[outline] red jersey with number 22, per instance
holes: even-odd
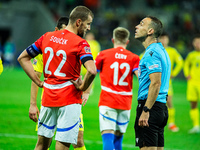
[[[75,86],[68,80],[76,80],[80,76],[81,60],[85,57],[92,57],[89,44],[83,39],[79,36],[67,30],[59,30],[61,31],[48,32],[41,37],[35,42],[33,47],[41,51],[43,55],[43,66],[44,78],[48,79],[44,82],[44,91],[42,99],[42,105],[48,107],[58,107],[76,103],[83,103],[81,98],[82,92],[76,89]]]
[[[101,87],[102,90],[100,95],[99,106],[108,106],[108,107],[116,109],[129,110],[131,109],[132,100],[132,96],[133,72],[138,69],[139,61],[140,61],[139,56],[121,47],[117,47],[117,48],[108,49],[100,52],[95,61],[97,68],[98,71],[100,71]]]

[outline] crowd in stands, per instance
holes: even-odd
[[[81,1],[77,0],[66,0],[62,3],[63,5],[56,1],[48,0],[44,0],[44,1],[54,13],[56,17],[66,15],[70,12],[72,8],[77,5],[84,5],[88,7],[93,10],[95,14],[95,18],[92,27],[92,31],[95,34],[96,38],[100,43],[103,49],[111,47],[112,43],[110,38],[112,33],[112,30],[118,26],[122,26],[128,28],[131,34],[131,43],[128,48],[135,52],[135,53],[140,54],[144,49],[140,43],[134,39],[135,26],[144,16],[149,15],[156,15],[163,22],[165,30],[170,36],[170,45],[176,47],[183,57],[184,58],[186,57],[187,53],[193,50],[192,43],[193,35],[200,32],[200,10],[198,9],[200,6],[200,1],[196,0],[190,0],[176,1],[170,0],[166,1],[160,0],[144,0],[138,1],[126,0],[122,1],[118,0],[113,1],[111,0],[85,0]]]

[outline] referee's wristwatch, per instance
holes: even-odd
[[[143,107],[144,112],[149,112],[151,110],[146,106]]]

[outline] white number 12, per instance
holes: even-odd
[[[128,63],[123,63],[119,66],[119,63],[118,62],[114,62],[110,67],[112,69],[114,69],[114,73],[113,84],[116,85],[118,85],[116,84],[124,86],[128,85],[128,82],[124,82],[124,80],[127,76],[130,70],[130,67]],[[119,68],[121,69],[125,68],[123,67],[126,67],[126,69],[124,73],[119,80],[119,83],[117,83],[118,81],[118,76]]]

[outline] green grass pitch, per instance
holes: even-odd
[[[37,136],[35,131],[35,123],[29,119],[28,113],[29,109],[30,93],[30,89],[31,81],[22,69],[5,69],[0,78],[0,150],[27,150],[34,149],[37,140]],[[176,124],[179,126],[180,130],[179,132],[175,133],[170,132],[166,126],[165,133],[165,150],[196,150],[200,149],[200,134],[187,134],[188,130],[192,127],[192,124],[189,115],[190,105],[186,98],[186,81],[183,79],[175,79],[173,83],[174,91],[174,95],[173,102],[176,109]],[[95,79],[93,93],[90,97],[86,105],[82,108],[83,114],[85,132],[84,133],[84,137],[85,143],[87,150],[102,150],[102,142],[100,133],[99,128],[98,103],[100,91],[100,80],[98,74]],[[131,119],[127,131],[124,136],[123,145],[123,150],[140,149],[135,146],[134,123],[136,109],[137,101],[136,102],[138,85],[136,78],[134,78],[133,98],[133,102],[131,114]],[[55,139],[51,146],[50,150],[55,149]],[[40,103],[40,95],[38,95],[38,107]],[[41,93],[41,90],[38,92]],[[69,149],[73,149],[72,147]]]

